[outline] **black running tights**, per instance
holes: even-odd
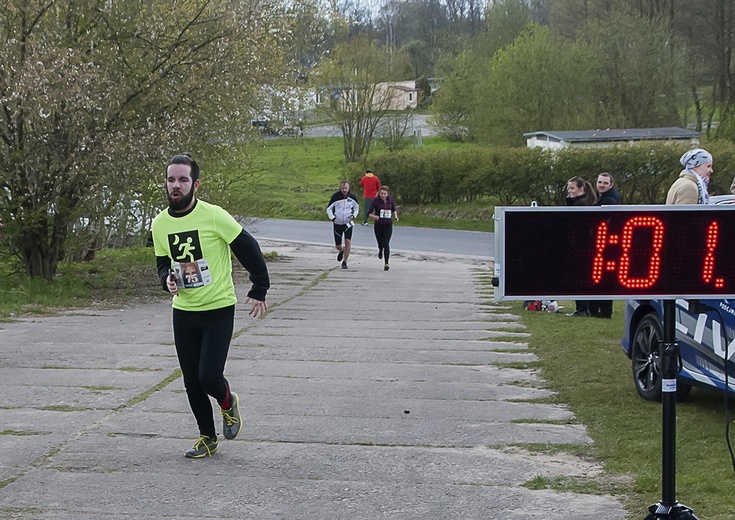
[[[392,235],[392,224],[384,225],[380,225],[376,223],[374,226],[374,231],[379,250],[383,251],[384,262],[388,265],[390,254],[390,242]]]
[[[229,384],[223,374],[234,326],[234,306],[208,311],[192,312],[173,309],[173,329],[177,355],[183,376],[183,380],[190,406],[199,428],[200,434],[215,437],[216,433],[210,396],[214,397],[219,404],[223,403],[228,396]]]

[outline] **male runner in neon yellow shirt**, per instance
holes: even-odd
[[[229,382],[224,376],[224,369],[234,326],[235,305],[237,301],[232,274],[231,251],[248,271],[253,284],[244,303],[251,303],[250,316],[261,317],[267,312],[266,293],[270,286],[267,267],[257,241],[228,213],[220,207],[197,199],[195,193],[199,186],[199,165],[188,155],[178,155],[172,158],[166,169],[166,185],[169,207],[156,216],[151,226],[158,272],[162,287],[173,295],[173,330],[177,354],[189,402],[201,435],[192,448],[186,451],[185,457],[201,458],[217,452],[218,442],[209,395],[214,397],[220,406],[223,423],[223,434],[226,439],[234,439],[243,428],[238,395],[230,390]]]

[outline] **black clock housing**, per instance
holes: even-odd
[[[501,299],[609,299],[648,298],[653,299],[727,297],[735,296],[735,206],[658,206],[551,207],[497,207],[495,215],[495,260],[496,298]]]

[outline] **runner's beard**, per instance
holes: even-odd
[[[192,201],[194,196],[195,191],[192,187],[188,194],[182,196],[177,200],[172,199],[170,192],[167,191],[167,196],[170,208],[175,212],[180,212],[185,210],[189,205]]]

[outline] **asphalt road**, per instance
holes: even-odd
[[[429,123],[429,116],[416,114],[411,119],[406,134],[408,136],[413,136],[415,131],[421,131],[422,136],[427,137],[437,135],[438,131],[434,126]],[[339,127],[334,124],[307,126],[304,129],[304,137],[341,137],[342,133]]]
[[[403,252],[452,255],[489,260],[494,259],[494,233],[485,232],[419,228],[404,226],[395,223],[390,249],[397,252]],[[325,216],[325,221],[302,221],[296,220],[262,219],[246,222],[243,226],[258,240],[272,240],[320,245],[333,245],[332,226]],[[372,226],[362,226],[358,224],[353,233],[353,249],[376,249],[376,244]]]

